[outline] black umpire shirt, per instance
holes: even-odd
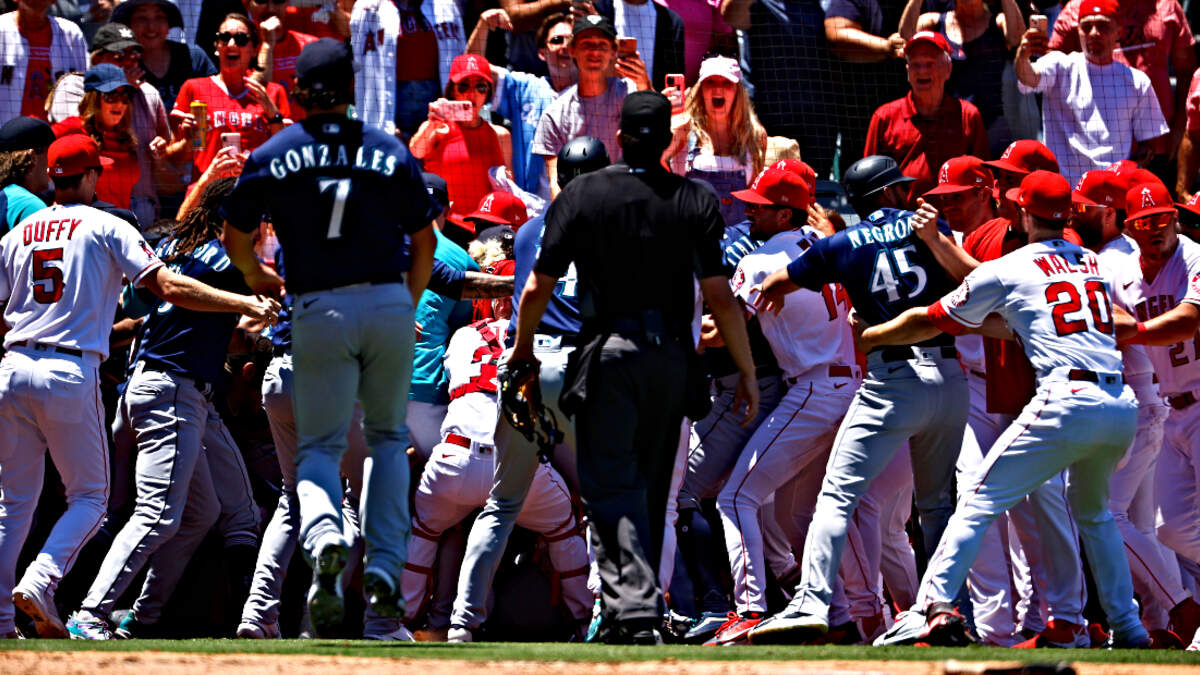
[[[635,169],[622,162],[573,179],[549,207],[540,256],[534,270],[557,279],[565,274],[571,262],[575,263],[585,332],[589,332],[589,323],[610,321],[620,317],[636,318],[649,310],[659,310],[667,327],[690,326],[695,306],[694,280],[725,275],[720,244],[725,227],[713,194],[695,183],[659,168]]]

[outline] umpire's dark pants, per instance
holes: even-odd
[[[605,342],[597,364],[589,370],[586,401],[577,414],[578,467],[582,499],[591,519],[591,538],[598,565],[606,617],[620,621],[661,618],[666,610],[657,581],[669,484],[683,417],[686,369],[685,347],[672,340],[661,346],[652,346],[640,338],[612,335]]]

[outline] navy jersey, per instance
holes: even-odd
[[[285,285],[288,291],[282,300],[276,323],[264,329],[264,335],[270,338],[276,352],[290,351],[291,345],[291,337],[290,314],[293,302],[293,295]],[[287,280],[284,262],[283,248],[277,248],[275,254],[275,271],[281,277]]]
[[[538,328],[538,333],[575,335],[580,332],[582,324],[578,299],[576,294],[577,280],[575,267],[572,263],[565,275],[559,279]],[[524,224],[516,233],[513,246],[514,256],[514,276],[513,319],[515,322],[518,312],[521,293],[539,255],[546,217],[542,214]]]
[[[136,358],[157,369],[213,383],[221,379],[229,342],[240,317],[237,313],[199,312],[185,309],[159,299],[151,308],[144,323]],[[241,273],[231,262],[219,240],[213,239],[201,244],[188,256],[180,260],[171,261],[175,240],[170,238],[161,243],[156,252],[177,273],[191,277],[220,289],[238,293],[249,292]]]
[[[296,295],[360,283],[399,282],[410,265],[406,235],[428,227],[440,210],[425,189],[417,162],[394,136],[346,117],[332,114],[312,116],[279,132],[250,154],[236,187],[221,211],[230,224],[247,233],[258,228],[264,215],[269,215],[288,261],[288,289]]]
[[[790,280],[802,287],[819,292],[825,284],[839,282],[845,288],[857,313],[870,324],[875,325],[891,320],[911,307],[924,307],[937,301],[957,286],[946,273],[923,242],[912,231],[908,221],[914,214],[909,211],[887,208],[876,211],[861,223],[819,241],[786,267]],[[952,338],[940,335],[928,344],[952,344]]]

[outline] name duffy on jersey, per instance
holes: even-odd
[[[359,147],[355,153],[352,164],[346,146],[340,144],[332,147],[324,143],[302,144],[287,150],[279,157],[272,158],[268,165],[269,172],[277,179],[283,180],[291,173],[296,173],[308,169],[335,167],[344,167],[371,171],[390,178],[394,174],[399,158],[381,150]]]

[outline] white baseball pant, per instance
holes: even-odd
[[[1200,403],[1193,403],[1184,407],[1170,411],[1164,427],[1164,435],[1156,472],[1156,491],[1158,496],[1159,518],[1157,533],[1160,540],[1183,558],[1200,563],[1200,442]],[[1167,396],[1168,401],[1186,392],[1176,392]],[[1199,390],[1192,395],[1200,395]]]

